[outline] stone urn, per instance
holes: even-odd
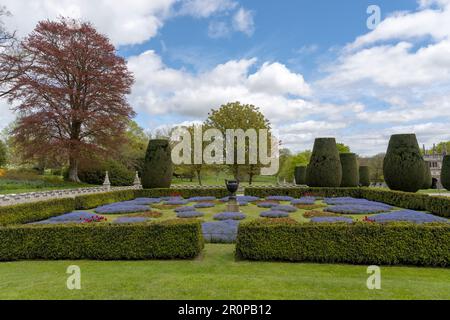
[[[236,193],[239,187],[239,181],[235,180],[225,180],[225,184],[227,189],[229,193],[229,197],[227,211],[230,212],[240,212],[239,205],[237,202],[236,197]]]

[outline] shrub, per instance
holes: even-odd
[[[110,160],[103,163],[93,167],[82,165],[79,167],[78,174],[80,180],[85,183],[96,185],[102,185],[104,181],[105,177],[105,172],[108,171],[110,180],[112,186],[129,186],[133,184],[134,179],[135,175],[135,171],[128,168],[123,164],[117,161]]]
[[[214,220],[222,220],[220,221],[227,220],[242,220],[246,218],[246,215],[242,213],[236,212],[223,212],[215,215],[213,216]]]
[[[236,241],[237,232],[239,223],[239,221],[233,220],[223,220],[225,221],[208,222],[202,223],[202,228],[203,236],[206,242],[217,243],[232,243]]]
[[[172,188],[148,189],[136,190],[135,193],[136,197],[157,197],[157,198],[176,195],[188,199],[194,197],[209,197],[222,198],[228,195],[228,192],[225,187],[221,188]]]
[[[340,153],[340,159],[342,170],[342,174],[341,187],[357,187],[359,184],[359,171],[357,158],[356,154],[352,153]]]
[[[447,156],[444,156],[441,173],[441,182],[445,189],[449,190],[450,192],[450,155],[445,155]]]
[[[367,166],[360,166],[359,169],[359,176],[360,180],[359,182],[362,187],[369,187],[370,185],[370,168]]]
[[[169,188],[172,180],[173,170],[171,156],[171,149],[168,140],[150,140],[148,146],[144,163],[142,178],[142,184],[144,188]]]
[[[423,187],[424,179],[424,162],[422,158],[415,134],[401,134],[397,135],[392,135],[390,139],[389,144],[383,165],[384,180],[391,190],[395,190],[409,192],[416,192]]]
[[[75,210],[75,200],[72,198],[66,198],[62,199],[56,199],[44,201],[6,206],[0,206],[0,225],[21,224],[38,221],[66,213],[71,212]]]
[[[424,162],[424,182],[422,187],[420,188],[423,189],[430,189],[432,186],[433,182],[432,177],[431,170],[428,164],[429,163]]]
[[[295,169],[294,175],[295,177],[295,181],[297,185],[305,185],[306,183],[306,166],[296,166]]]
[[[199,254],[203,247],[203,242],[200,223],[195,221],[177,220],[169,220],[167,221],[143,224],[117,225],[112,224],[76,225],[63,225],[17,226],[0,228],[0,260],[4,261],[40,259],[47,260],[76,260],[83,259],[106,260],[132,260],[155,259],[186,259],[193,258]]]
[[[236,254],[239,259],[260,260],[269,261],[273,260],[307,262],[388,265],[395,265],[400,264],[409,265],[440,266],[445,267],[450,265],[450,224],[425,224],[419,225],[404,223],[383,224],[359,222],[351,224],[334,223],[279,224],[273,225],[258,221],[253,221],[240,224],[237,237]]]
[[[260,217],[267,218],[287,218],[289,217],[289,213],[285,211],[277,211],[271,210],[269,211],[261,212]]]
[[[339,153],[334,138],[317,138],[315,141],[310,162],[307,168],[306,179],[307,185],[311,187],[339,187],[342,179],[342,168],[340,162]]]
[[[196,211],[185,211],[183,212],[178,212],[177,215],[178,218],[192,218],[203,217],[204,215],[203,213]]]
[[[93,194],[78,196],[75,198],[76,210],[83,210],[95,208],[103,205],[118,202],[136,199],[135,190],[123,190],[121,191],[117,191]]]

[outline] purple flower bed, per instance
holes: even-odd
[[[242,220],[246,218],[246,215],[238,212],[224,212],[214,215],[214,220],[222,220],[220,221],[227,220]]]
[[[426,223],[438,222],[449,223],[450,221],[447,219],[430,214],[422,212],[411,210],[401,210],[397,211],[375,215],[368,218],[369,220],[381,223],[390,222],[401,221],[417,223],[417,224]]]
[[[161,197],[159,198],[163,201],[180,200],[183,200],[183,197],[179,196],[163,196],[165,197]]]
[[[216,197],[210,196],[205,196],[201,197],[192,197],[188,199],[189,202],[193,202],[206,201],[215,201],[216,199]]]
[[[186,212],[195,211],[195,208],[192,206],[187,206],[183,207],[180,207],[175,209],[174,211],[178,213],[179,212]]]
[[[133,203],[135,202],[129,201],[124,201],[126,202],[122,202],[114,203],[98,207],[94,210],[94,212],[102,214],[113,214],[132,213],[145,212],[150,210],[148,209],[150,209],[148,205],[142,205]]]
[[[168,200],[163,203],[165,205],[185,205],[189,202],[188,200],[180,199],[176,199],[172,200]]]
[[[260,202],[262,203],[258,203],[257,206],[261,208],[270,208],[275,207],[280,205],[278,203],[266,202]]]
[[[324,209],[324,211],[343,214],[368,214],[384,212],[388,211],[393,208],[391,207],[387,208],[386,206],[373,205],[359,204],[353,204],[349,205],[337,205],[328,207]]]
[[[129,202],[131,202],[138,205],[148,205],[160,203],[162,200],[159,198],[137,198],[133,200]]]
[[[284,218],[289,217],[289,213],[288,213],[284,211],[274,211],[270,210],[272,211],[266,211],[261,213],[260,216],[260,217],[269,218]]]
[[[294,198],[289,196],[270,196],[266,197],[266,200],[281,201],[290,201],[294,200]]]
[[[240,221],[230,220],[224,220],[226,221],[210,222],[204,222],[202,225],[202,230],[203,236],[206,242],[217,243],[232,243],[236,241],[238,226]]]
[[[260,198],[259,197],[249,196],[237,196],[236,198],[238,202],[254,202],[260,200]],[[229,197],[225,197],[220,199],[221,202],[225,202],[229,201]]]
[[[243,201],[238,201],[238,205],[241,206],[248,206],[249,202]]]
[[[311,217],[311,222],[318,223],[337,223],[342,222],[349,223],[353,223],[353,219],[346,217],[313,217],[312,219]]]
[[[116,219],[115,219],[113,223],[116,224],[120,224],[137,223],[142,223],[147,221],[150,219],[143,217],[120,217]]]
[[[178,212],[177,215],[178,218],[195,218],[204,216],[204,214],[200,212],[196,211],[189,211],[187,212]]]
[[[81,223],[86,220],[93,219],[98,216],[97,215],[92,213],[86,212],[80,212],[74,211],[76,212],[73,212],[54,217],[42,221],[31,223],[32,224],[51,224],[70,223]]]
[[[302,204],[307,205],[311,205],[315,203],[316,199],[315,197],[311,197],[307,196],[309,197],[304,197],[297,199],[293,199],[291,202],[292,205],[297,205]]]
[[[372,201],[365,199],[356,198],[348,197],[338,197],[336,198],[326,198],[325,197],[324,202],[329,205],[364,205],[373,206],[384,207],[386,212],[387,211],[392,210],[392,206],[389,205],[381,202]]]
[[[215,207],[215,204],[213,203],[205,202],[201,202],[203,203],[198,203],[193,206],[195,208],[199,208],[197,209],[204,208],[210,208]]]
[[[271,208],[272,211],[276,211],[291,212],[296,212],[297,210],[298,209],[294,207],[289,205],[279,205]]]

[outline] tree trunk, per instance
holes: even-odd
[[[70,156],[69,161],[69,175],[68,180],[72,182],[80,183],[81,182],[78,176],[78,158],[77,160],[74,156]]]
[[[201,174],[201,170],[197,170],[197,176],[199,185],[202,186]]]

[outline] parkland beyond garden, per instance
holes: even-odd
[[[381,170],[388,189],[369,187],[372,174],[369,166],[360,166],[356,154],[341,151],[334,138],[317,138],[305,166],[293,166],[288,174],[295,177],[295,186],[263,185],[244,187],[236,196],[224,186],[191,188],[171,185],[178,168],[171,161],[171,142],[166,139],[151,139],[147,145],[144,160],[134,168],[140,173],[141,183],[130,189],[66,197],[0,207],[0,298],[105,298],[205,299],[386,298],[449,298],[450,232],[450,197],[432,196],[416,191],[431,188],[432,176],[424,161],[415,134],[392,135]],[[44,160],[67,163],[66,178],[74,183],[79,182],[79,170],[90,160],[108,159],[121,150],[130,156],[126,138],[130,138],[130,120],[134,113],[124,97],[130,90],[133,79],[123,59],[116,56],[112,45],[89,24],[64,20],[41,22],[32,34],[1,54],[2,71],[9,70],[9,76],[2,81],[3,94],[17,105],[18,117],[10,132],[13,143],[28,159],[39,162]],[[256,107],[235,102],[212,111],[205,123],[207,127],[248,129],[249,120],[253,129],[270,129],[270,123]],[[381,292],[370,292],[366,286],[366,265],[380,265],[388,277]],[[65,268],[71,264],[81,265],[85,291],[69,292],[65,287]],[[251,182],[262,167],[257,165],[231,165],[226,168],[237,181],[244,175]],[[450,156],[445,156],[440,182],[450,190]],[[189,169],[199,172],[202,168],[197,166]]]

